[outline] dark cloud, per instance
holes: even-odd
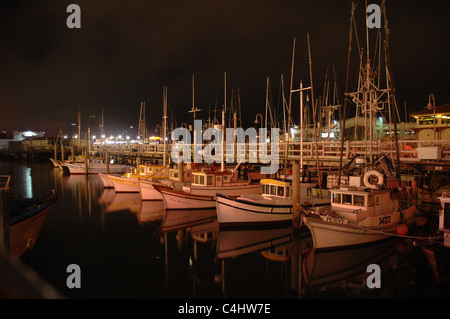
[[[146,100],[150,126],[160,121],[162,106],[162,85],[168,85],[169,105],[180,122],[191,117],[188,111],[191,105],[191,74],[195,73],[195,102],[205,113],[217,102],[223,104],[223,72],[227,72],[228,94],[239,87],[241,102],[247,118],[252,121],[257,113],[264,109],[266,77],[270,77],[272,93],[276,102],[282,73],[287,86],[289,81],[293,37],[297,38],[294,81],[309,83],[306,34],[310,32],[315,84],[319,93],[322,88],[326,66],[335,65],[341,88],[345,82],[350,10],[350,1],[200,1],[86,1],[37,0],[33,1],[3,1],[0,7],[0,57],[2,62],[0,72],[0,104],[2,111],[0,126],[7,128],[25,128],[55,130],[76,121],[76,106],[81,103],[84,117],[105,111],[106,129],[119,129],[137,125],[140,101]],[[450,102],[447,84],[449,46],[448,39],[449,23],[446,2],[435,0],[424,3],[417,1],[388,1],[388,18],[392,30],[391,37],[392,58],[399,100],[406,101],[411,108],[422,108],[427,102],[428,94],[433,91],[439,105]],[[82,29],[71,29],[66,28],[66,6],[73,2],[81,6]],[[364,3],[357,8],[357,16],[364,21]],[[359,37],[364,40],[364,29]],[[356,79],[356,71],[351,75]]]

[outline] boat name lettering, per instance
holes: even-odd
[[[333,217],[329,216],[326,218],[326,222],[330,222],[345,225],[343,224],[357,225],[355,226],[359,225],[359,222],[342,218],[337,217]]]
[[[344,224],[344,219],[335,217],[328,216],[326,220],[327,222],[331,222],[340,224]]]

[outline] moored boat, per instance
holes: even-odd
[[[168,167],[159,165],[139,165],[139,168],[133,168],[128,172],[122,176],[113,175],[111,174],[106,177],[111,181],[116,192],[140,192],[140,184],[139,180],[141,179],[149,181],[155,181],[168,178],[169,176],[169,171]]]
[[[400,224],[410,225],[414,220],[416,209],[415,205],[410,205],[404,208],[400,208],[400,203],[391,189],[387,189],[369,188],[365,186],[358,187],[354,186],[342,186],[330,190],[331,196],[331,205],[323,209],[306,209],[307,213],[302,218],[305,223],[311,231],[315,249],[323,249],[344,247],[348,247],[376,242],[388,238],[396,233],[397,226]],[[365,174],[373,174],[370,171]]]
[[[75,175],[86,174],[86,173],[91,174],[97,174],[101,173],[106,174],[107,170],[111,173],[116,174],[120,173],[124,173],[132,167],[128,165],[116,164],[109,164],[109,168],[101,159],[89,159],[88,167],[86,171],[86,163],[82,163],[74,162],[76,163],[65,162],[60,164],[62,168],[66,167],[68,171],[69,171],[71,175]]]
[[[158,191],[161,195],[164,201],[165,207],[167,209],[200,209],[215,208],[215,196],[190,194],[190,193],[183,191],[179,191],[174,189],[170,187],[154,184],[153,185],[154,189]]]
[[[261,179],[262,189],[262,194],[243,194],[235,199],[218,193],[216,196],[216,204],[219,224],[223,225],[254,224],[285,222],[292,221],[293,206],[292,193],[292,180]],[[300,183],[300,204],[305,206],[318,205],[325,205],[330,203],[329,196],[322,197],[316,192],[317,188],[315,183]]]
[[[11,258],[16,259],[22,258],[33,249],[43,224],[53,203],[57,200],[57,195],[54,189],[48,195],[41,198],[31,198],[23,199],[13,196],[10,197],[10,254]]]
[[[161,193],[165,203],[166,209],[193,209],[214,208],[216,205],[216,193],[220,193],[227,196],[236,197],[244,193],[251,193],[256,194],[261,193],[261,183],[251,183],[248,181],[241,181],[234,179],[234,171],[218,171],[206,170],[204,171],[192,172],[193,180],[190,185],[184,186],[179,190],[169,187],[158,185],[153,185],[154,188]]]

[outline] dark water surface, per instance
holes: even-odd
[[[447,278],[439,271],[442,267],[433,268],[413,238],[398,238],[359,248],[317,253],[311,249],[311,237],[306,233],[301,236],[300,245],[292,240],[292,231],[289,227],[266,229],[245,229],[223,230],[218,227],[215,210],[195,211],[164,211],[163,201],[141,202],[139,194],[117,194],[110,190],[104,190],[98,176],[64,176],[49,163],[34,163],[0,162],[0,174],[11,174],[12,191],[27,197],[40,197],[55,188],[60,198],[51,209],[42,229],[35,248],[28,261],[28,265],[67,298],[273,298],[298,298],[291,285],[300,284],[303,298],[382,298],[386,299],[407,298],[449,298]],[[371,264],[379,265],[381,272],[381,288],[369,289],[366,284],[369,274],[366,267]],[[68,288],[66,282],[69,274],[66,267],[76,263],[81,269],[81,288]],[[436,226],[435,207],[429,207],[429,224],[418,232],[424,234]],[[290,256],[293,250],[302,252],[299,267],[292,263]]]

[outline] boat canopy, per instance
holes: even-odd
[[[265,196],[273,196],[281,198],[290,198],[292,194],[291,183],[291,181],[284,181],[273,179],[263,179],[261,180],[262,188],[262,195]]]
[[[209,172],[200,171],[198,172],[193,172],[192,175],[193,179],[192,183],[193,185],[208,186],[222,186],[231,184],[231,181],[234,174],[233,172],[223,171],[213,172]]]
[[[352,206],[358,208],[365,208],[370,207],[375,205],[379,205],[385,200],[389,200],[390,195],[389,191],[382,190],[378,191],[373,191],[369,192],[362,190],[356,190],[356,188],[348,187],[344,187],[340,189],[333,189],[331,192],[331,201],[332,205],[337,206],[335,205],[343,206],[341,205]]]

